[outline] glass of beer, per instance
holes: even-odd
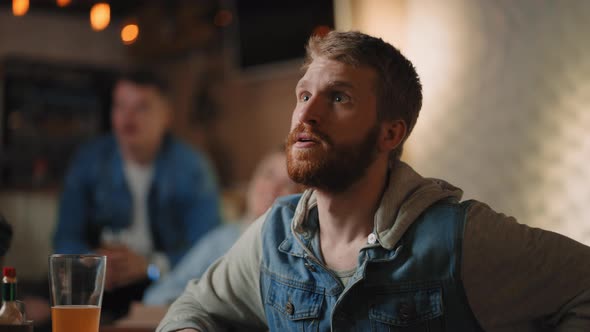
[[[106,256],[98,255],[70,255],[57,254],[49,256],[49,273],[51,304],[52,332],[99,332],[100,310],[102,301],[106,271]]]

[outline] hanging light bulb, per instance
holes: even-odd
[[[139,28],[137,24],[127,24],[122,28],[121,33],[121,39],[125,45],[133,44],[137,39],[139,34]]]
[[[65,7],[71,4],[71,0],[56,0],[56,4],[60,7]]]
[[[110,21],[110,5],[107,3],[96,3],[91,7],[90,14],[90,21],[92,29],[96,31],[100,31],[104,29],[109,25]]]
[[[13,15],[16,16],[23,16],[28,12],[29,6],[29,0],[13,0],[12,3],[12,7]]]

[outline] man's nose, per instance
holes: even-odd
[[[318,125],[322,117],[323,111],[322,99],[314,96],[300,106],[298,112],[299,110],[298,118],[299,122],[313,126]]]

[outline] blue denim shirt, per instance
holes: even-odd
[[[173,267],[200,237],[220,223],[218,191],[214,178],[208,164],[200,154],[184,144],[167,135],[154,163],[154,174],[148,196],[148,214],[153,243],[156,251],[164,253]],[[66,177],[60,202],[57,226],[54,235],[54,252],[59,253],[86,253],[99,245],[101,231],[105,226],[115,231],[127,228],[132,220],[132,198],[126,182],[123,167],[123,161],[115,138],[109,134],[82,147],[73,161]]]
[[[335,274],[316,259],[311,248],[311,241],[317,229],[317,223],[309,219],[303,231],[293,234],[291,224],[299,196],[294,196],[280,200],[270,213],[262,230],[261,295],[269,331],[480,331],[479,326],[467,302],[460,277],[461,246],[467,203],[460,204],[448,201],[439,202],[428,209],[410,227],[392,251],[377,244],[367,244],[360,252],[357,270],[345,288]]]

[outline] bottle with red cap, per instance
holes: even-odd
[[[6,325],[23,324],[23,316],[16,301],[17,282],[16,273],[16,269],[13,267],[3,267],[2,294],[3,303],[0,312],[0,325]]]

